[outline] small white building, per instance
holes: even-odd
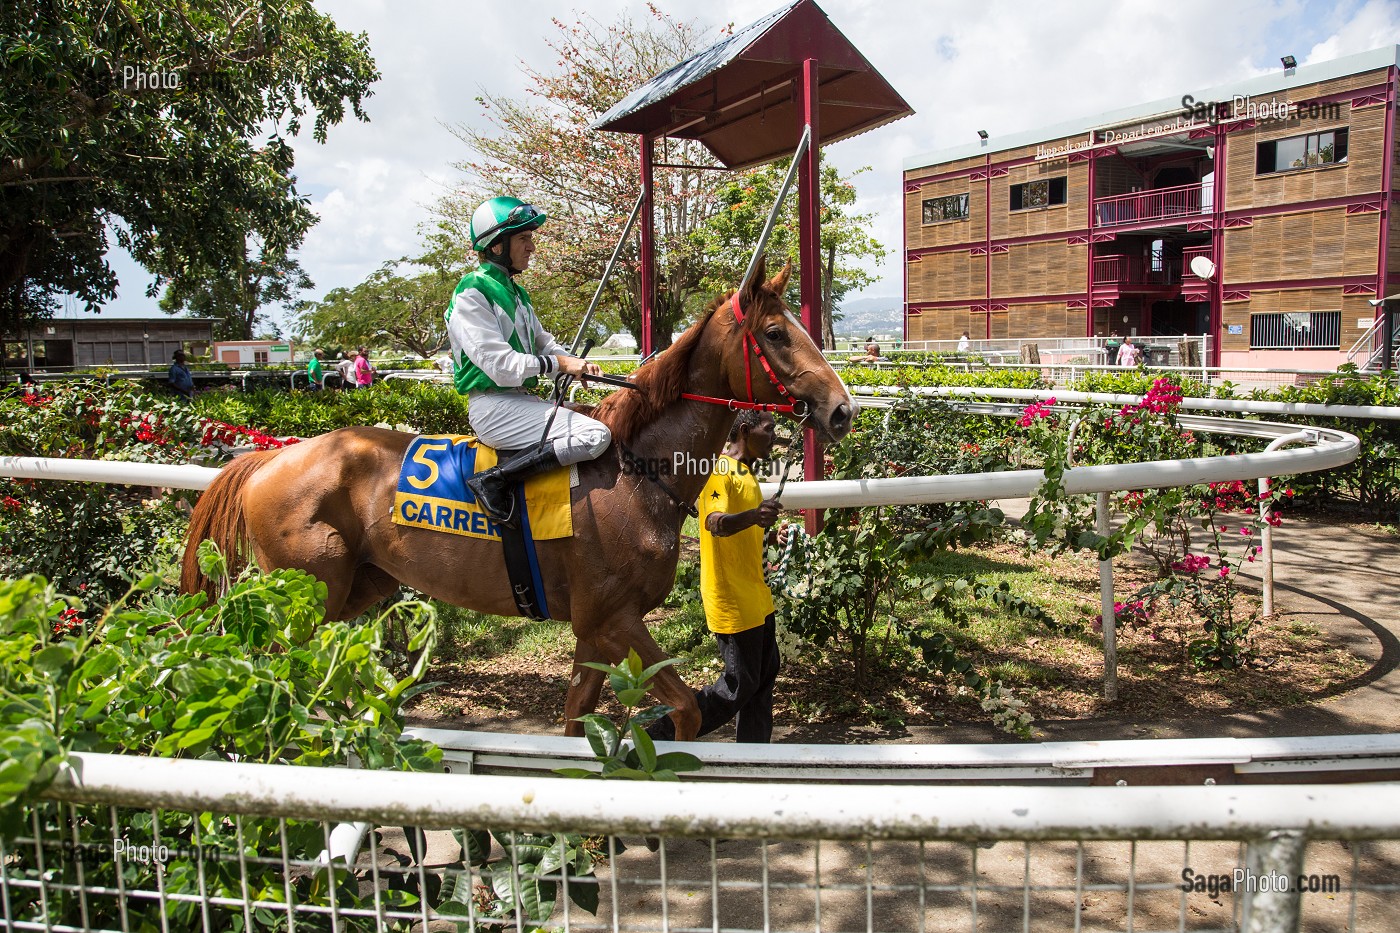
[[[601,346],[601,349],[625,349],[636,350],[637,343],[634,337],[628,332],[619,332],[608,337]]]
[[[234,366],[247,365],[256,365],[293,362],[293,347],[291,343],[272,340],[250,340],[246,341],[218,341],[213,344],[212,355],[214,361]]]

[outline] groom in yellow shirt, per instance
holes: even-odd
[[[709,628],[717,640],[725,669],[716,682],[696,693],[702,719],[697,737],[711,733],[737,717],[737,742],[768,743],[771,739],[774,684],[780,668],[773,598],[764,577],[764,535],[780,515],[777,499],[763,500],[753,470],[755,462],[768,457],[774,444],[775,422],[770,414],[741,410],[730,432],[729,440],[699,498],[701,594]],[[652,738],[667,740],[674,738],[673,721],[667,716],[647,729]]]

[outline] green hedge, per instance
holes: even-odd
[[[198,415],[231,424],[255,427],[274,435],[310,437],[348,426],[384,424],[424,433],[469,433],[466,399],[445,386],[429,383],[395,380],[379,382],[369,388],[350,391],[291,391],[267,388],[245,392],[210,392],[197,395],[193,406]]]

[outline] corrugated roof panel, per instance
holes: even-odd
[[[803,0],[792,0],[787,5],[768,14],[704,50],[658,75],[626,96],[592,124],[590,128],[598,130],[651,104],[659,102],[685,87],[711,74],[733,60],[769,28]]]

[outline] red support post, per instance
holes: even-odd
[[[643,358],[653,353],[652,315],[655,291],[654,201],[653,194],[653,138],[644,133],[640,140],[640,175],[644,193],[643,206],[640,219],[640,270],[641,338],[639,350]]]
[[[1387,70],[1385,115],[1383,141],[1381,193],[1392,192],[1395,139],[1395,115],[1397,70],[1394,65]],[[1390,290],[1388,265],[1389,233],[1389,220],[1391,213],[1391,197],[1382,197],[1379,217],[1378,266],[1376,288],[1376,299],[1384,299]],[[1383,304],[1377,311],[1384,312],[1388,309]]]
[[[984,156],[985,188],[984,210],[985,218],[984,266],[985,274],[984,299],[985,304],[984,323],[984,339],[988,340],[992,338],[991,318],[992,266],[991,208],[991,170],[990,151]]]
[[[1094,290],[1095,276],[1094,235],[1096,228],[1096,151],[1091,148],[1088,153],[1087,164],[1087,218],[1086,225],[1088,232],[1086,247],[1088,275],[1086,285],[1086,336],[1092,338],[1096,336],[1094,329]]]
[[[1223,265],[1225,229],[1224,225],[1226,188],[1225,183],[1226,150],[1228,145],[1228,128],[1222,124],[1215,128],[1214,144],[1212,210],[1214,214],[1210,236],[1211,257],[1216,269],[1214,281],[1209,284],[1208,293],[1210,302],[1209,315],[1209,331],[1212,337],[1212,347],[1207,359],[1207,365],[1217,367],[1221,365],[1221,355],[1225,326],[1223,320],[1224,270]]]
[[[808,147],[799,165],[798,186],[799,259],[802,323],[819,347],[821,343],[821,327],[820,204],[820,130],[818,122],[818,75],[817,60],[808,58],[802,66],[801,107],[804,122],[810,133]],[[806,434],[804,449],[804,478],[809,481],[824,479],[824,448],[810,427]],[[815,534],[820,530],[821,510],[807,510],[804,518],[808,534]]]

